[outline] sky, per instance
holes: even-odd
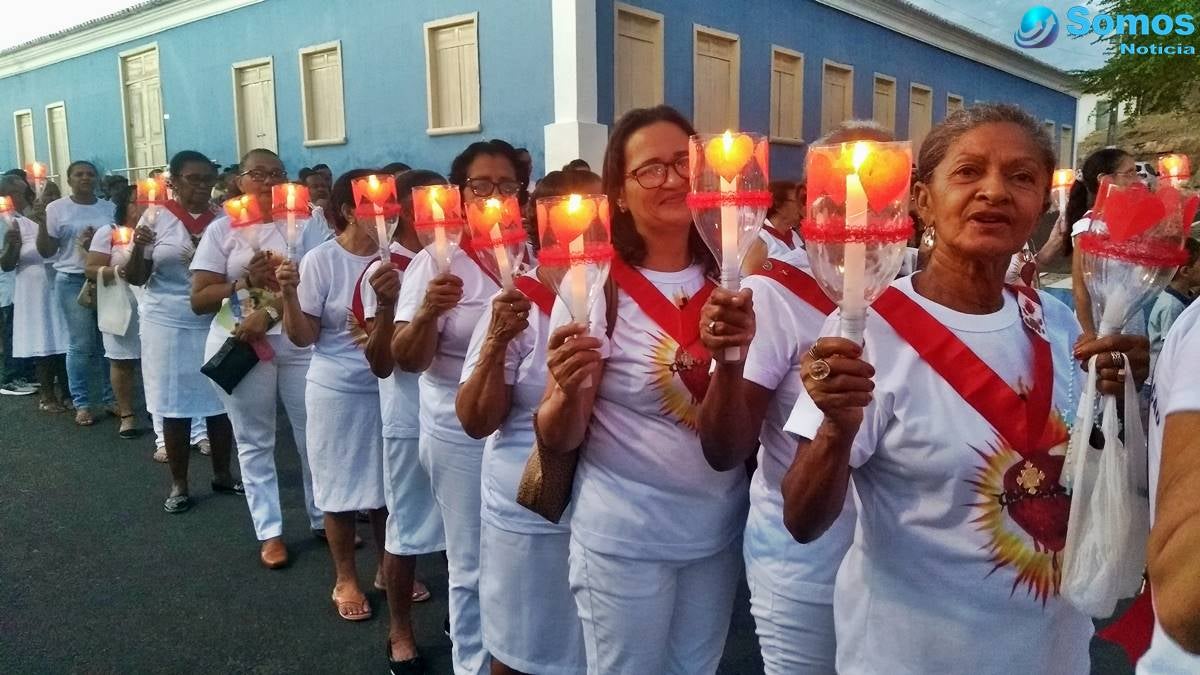
[[[47,5],[13,0],[6,3],[4,29],[0,34],[0,50],[106,15],[135,4],[141,0],[49,0]],[[1088,3],[1059,0],[999,0],[907,0],[912,4],[1012,47],[1012,36],[1024,12],[1034,3],[1043,4],[1055,10],[1061,19],[1069,5]],[[1025,50],[1029,55],[1046,61],[1064,70],[1096,67],[1104,62],[1102,46],[1091,44],[1091,38],[1072,38],[1060,29],[1060,36],[1054,45],[1046,48]]]

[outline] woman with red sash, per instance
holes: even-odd
[[[836,308],[807,271],[808,257],[800,250],[779,252],[743,281],[740,294],[716,288],[703,312],[701,337],[711,352],[744,340],[746,331],[753,331],[744,362],[718,364],[702,407],[700,433],[706,458],[715,470],[741,471],[745,462],[759,452],[757,469],[751,480],[749,513],[744,534],[744,554],[753,614],[766,674],[814,675],[833,674],[836,651],[833,611],[834,577],[854,534],[856,516],[853,500],[847,496],[841,513],[820,540],[807,545],[797,543],[784,526],[780,483],[795,453],[795,440],[782,429],[803,389],[800,377],[801,358],[821,334],[826,318]],[[886,142],[894,139],[887,133],[851,120],[813,144],[817,146],[865,140]],[[747,312],[727,316],[724,307],[753,307],[753,321]]]
[[[299,455],[308,526],[315,532],[324,531],[323,514],[314,504],[306,447],[305,380],[311,357],[311,349],[298,347],[282,332],[282,301],[273,271],[288,254],[286,230],[272,220],[272,186],[285,182],[288,176],[279,157],[271,150],[259,149],[248,152],[240,161],[239,188],[243,194],[255,196],[264,220],[235,229],[228,215],[221,215],[207,229],[192,261],[192,306],[197,312],[213,315],[206,345],[205,360],[211,359],[232,336],[251,345],[272,356],[260,359],[229,394],[212,384],[230,415],[251,518],[260,547],[260,562],[269,569],[283,568],[288,562],[288,552],[282,537],[283,525],[275,460],[278,403],[285,409]],[[294,254],[299,258],[329,237],[328,227],[319,211],[297,225],[303,229]],[[247,288],[232,290],[239,279]]]
[[[531,418],[542,398],[547,380],[546,353],[550,316],[556,296],[535,268],[514,280],[518,290],[496,294],[476,327],[464,366],[455,408],[467,434],[475,438],[487,438],[483,454],[481,493],[480,596],[483,643],[493,660],[492,673],[538,673],[567,675],[585,671],[582,631],[568,580],[569,527],[565,521],[553,524],[515,502],[520,480],[535,441]],[[574,194],[596,194],[602,189],[600,177],[588,170],[554,172],[540,181],[532,198],[537,199]]]
[[[838,673],[1088,673],[1091,620],[1060,597],[1060,573],[1071,497],[1059,483],[1070,424],[1083,383],[1077,359],[1101,353],[1102,390],[1116,392],[1125,374],[1112,367],[1117,350],[1130,353],[1136,377],[1144,379],[1149,351],[1144,338],[1118,336],[1075,345],[1081,331],[1068,308],[1047,295],[1003,285],[1010,257],[1023,245],[1046,205],[1055,158],[1052,143],[1037,120],[1012,105],[982,104],[954,114],[930,133],[919,152],[915,203],[923,221],[936,229],[938,242],[924,271],[898,280],[872,307],[865,334],[866,351],[841,338],[820,338],[802,359],[804,390],[783,429],[801,439],[781,484],[784,524],[799,542],[816,542],[844,509],[852,474],[859,508],[856,535],[836,577],[834,605]],[[824,334],[834,334],[837,319],[830,319]]]
[[[747,480],[744,471],[716,472],[705,462],[697,432],[699,408],[707,390],[711,357],[699,338],[700,310],[714,287],[715,261],[695,231],[685,197],[688,191],[688,139],[695,129],[678,111],[663,106],[630,111],[614,127],[605,156],[603,181],[612,211],[615,325],[608,326],[607,299],[596,301],[588,326],[571,322],[564,302],[555,303],[547,363],[552,381],[534,422],[539,444],[549,452],[580,453],[570,507],[570,582],[581,620],[589,673],[714,673],[723,651],[740,567],[740,539],[746,516]]]
[[[420,372],[420,454],[429,470],[435,496],[442,512],[448,561],[450,630],[456,675],[476,675],[489,669],[487,654],[482,644],[479,602],[480,482],[483,442],[466,434],[455,412],[455,399],[471,335],[499,285],[479,264],[469,245],[469,234],[464,233],[461,247],[454,252],[448,273],[438,274],[437,263],[428,251],[419,252],[407,270],[395,312],[396,332],[391,346],[398,366],[407,372]],[[488,199],[492,195],[516,196],[521,190],[515,153],[507,143],[489,141],[473,143],[452,161],[449,181],[460,188],[464,202]]]
[[[198,151],[181,151],[170,162],[171,183],[176,197],[157,210],[153,221],[137,226],[129,259],[123,269],[128,283],[145,287],[138,307],[141,327],[142,371],[148,413],[164,417],[164,440],[173,485],[163,508],[169,513],[182,513],[191,507],[188,482],[191,426],[194,418],[206,419],[214,475],[211,485],[214,492],[244,496],[244,487],[231,473],[232,431],[229,419],[209,380],[200,371],[212,315],[194,313],[191,304],[191,274],[189,266],[205,229],[216,218],[208,199],[216,177],[216,166]]]

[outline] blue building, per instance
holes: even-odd
[[[692,116],[701,131],[744,130],[771,134],[773,171],[777,177],[799,176],[805,145],[847,117],[871,118],[916,142],[952,109],[983,100],[1017,102],[1044,122],[1061,144],[1064,166],[1072,161],[1077,98],[1076,84],[1067,74],[898,0],[228,0],[151,0],[129,9],[0,53],[0,99],[13,113],[14,136],[0,135],[0,165],[45,161],[55,175],[72,159],[91,159],[105,172],[140,175],[182,149],[198,149],[225,165],[252,147],[277,148],[290,170],[324,161],[337,171],[398,161],[445,171],[452,156],[474,140],[499,137],[531,150],[538,174],[580,156],[598,166],[609,126],[625,109],[664,102]]]

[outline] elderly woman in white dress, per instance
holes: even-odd
[[[120,417],[119,436],[124,439],[134,439],[141,435],[141,430],[136,426],[135,399],[136,370],[141,353],[137,302],[137,298],[123,277],[123,266],[128,262],[133,230],[136,226],[139,214],[132,201],[135,192],[127,184],[112,196],[115,205],[114,222],[95,231],[86,260],[85,275],[99,286],[114,287],[128,309],[128,316],[123,333],[108,332],[104,328],[107,308],[101,304],[97,310],[105,356],[109,362],[110,378]],[[98,288],[98,295],[106,291]]]
[[[36,245],[39,228],[37,223],[19,214],[25,210],[28,185],[18,176],[0,176],[0,195],[10,198],[14,210],[7,224],[0,224],[0,228],[4,229],[3,250],[0,254],[0,269],[17,272],[14,280],[13,357],[34,359],[41,400],[38,407],[42,412],[57,413],[65,412],[61,398],[67,394],[67,380],[64,360],[69,341],[65,315],[53,296],[53,283],[55,271],[51,265],[53,261],[42,256]]]
[[[286,228],[272,221],[272,187],[288,177],[278,156],[270,150],[251,150],[240,162],[239,189],[256,198],[265,222],[234,229],[228,216],[222,214],[207,229],[192,261],[192,309],[198,314],[213,315],[205,349],[205,359],[211,359],[231,336],[249,344],[265,342],[274,354],[270,360],[259,360],[229,394],[213,384],[230,417],[251,518],[260,547],[260,562],[269,569],[280,569],[288,564],[288,551],[282,537],[283,523],[275,461],[277,410],[280,402],[287,414],[298,451],[309,527],[315,531],[323,528],[323,514],[314,504],[306,448],[304,391],[312,349],[297,347],[281,330],[282,305],[273,269],[288,255]],[[318,210],[313,218],[297,223],[303,229],[294,254],[299,258],[327,238],[328,229]],[[241,316],[234,315],[229,285],[241,279],[251,287],[238,293],[237,302]]]
[[[338,233],[336,237],[314,247],[299,264],[283,259],[274,272],[283,298],[283,331],[298,348],[313,347],[305,388],[306,440],[316,508],[322,510],[336,577],[331,599],[339,616],[346,621],[362,621],[372,617],[371,605],[360,587],[355,566],[355,524],[357,511],[368,511],[380,555],[384,545],[386,521],[379,386],[363,351],[367,336],[353,313],[357,286],[379,251],[372,222],[361,223],[355,218],[351,181],[372,174],[367,170],[355,170],[342,175],[334,185],[328,216]],[[394,303],[396,287],[381,291],[395,275],[379,272],[370,279],[382,304]]]
[[[209,205],[209,193],[217,175],[212,161],[198,152],[186,150],[176,154],[170,162],[171,180],[176,197],[157,209],[152,222],[142,222],[134,232],[134,243],[124,270],[127,282],[144,288],[139,306],[144,388],[148,413],[164,417],[164,437],[171,477],[171,490],[162,508],[173,515],[191,509],[188,480],[192,419],[205,418],[212,451],[213,480],[210,485],[215,493],[244,495],[244,489],[231,472],[232,430],[224,408],[207,378],[200,372],[211,316],[194,314],[191,304],[191,274],[188,268],[204,230],[216,216]],[[244,288],[244,281],[239,279],[235,285]]]

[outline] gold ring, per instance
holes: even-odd
[[[830,375],[831,369],[827,361],[823,359],[818,359],[810,363],[809,376],[815,381],[820,381],[825,379]]]
[[[707,327],[709,333],[716,336],[715,328],[717,321],[710,321]]]

